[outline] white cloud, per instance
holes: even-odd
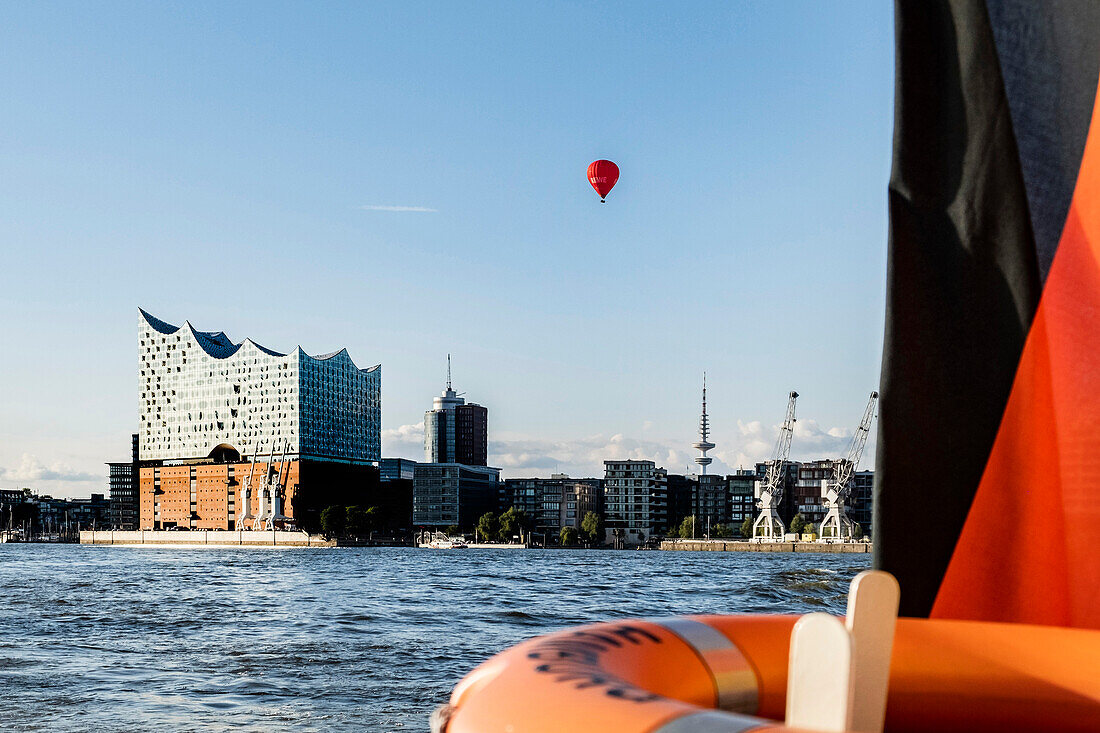
[[[370,211],[395,212],[430,213],[437,213],[438,209],[420,206],[394,205],[363,205],[356,208],[361,210]]]
[[[25,482],[48,481],[75,482],[101,481],[103,477],[85,472],[79,471],[60,463],[55,463],[48,466],[42,463],[37,457],[30,454],[24,453],[18,466],[14,468],[0,467],[0,479],[10,481]]]
[[[423,460],[423,422],[404,425],[397,428],[383,429],[381,437],[382,441],[382,455],[386,457],[399,457],[410,458],[414,460]]]
[[[695,440],[673,440],[645,437],[633,437],[619,433],[611,435],[601,434],[562,440],[521,437],[490,438],[488,463],[503,469],[504,477],[547,476],[551,473],[565,473],[575,477],[600,477],[604,474],[603,461],[619,459],[650,460],[674,473],[697,471],[694,458],[697,454],[689,444]],[[731,473],[738,468],[752,468],[756,462],[770,459],[779,431],[779,425],[767,426],[758,421],[739,422],[734,435],[714,434],[712,439],[719,447],[710,454],[715,460],[708,470],[714,473]],[[798,420],[792,443],[791,459],[808,460],[840,457],[846,453],[850,432],[838,427],[823,429],[814,420]],[[383,455],[387,457],[404,457],[422,461],[423,449],[423,422],[383,430]]]

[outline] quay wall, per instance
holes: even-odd
[[[231,547],[235,546],[256,547],[332,547],[336,545],[335,541],[297,531],[214,531],[202,530],[180,531],[148,530],[126,531],[94,530],[81,530],[80,535],[80,544],[135,546],[187,546]]]
[[[723,540],[666,540],[661,542],[660,549],[671,551],[751,552],[788,552],[811,553],[871,553],[873,549],[872,543],[866,542],[836,543],[802,542],[758,542]]]

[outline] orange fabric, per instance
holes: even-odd
[[[885,728],[890,733],[973,733],[979,731],[1057,731],[1061,733],[1096,731],[1100,720],[1100,632],[1029,625],[899,618],[897,626],[891,666]]]
[[[970,511],[933,607],[931,617],[988,620],[1093,628],[1100,628],[1100,115],[1095,108],[1070,211],[1025,347],[995,443]]]

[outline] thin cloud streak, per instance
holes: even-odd
[[[437,213],[438,209],[420,206],[390,205],[363,205],[356,208],[361,210],[370,211],[397,212],[430,213]]]

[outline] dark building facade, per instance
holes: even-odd
[[[139,473],[138,469],[139,455],[139,435],[135,433],[131,437],[131,459],[129,463],[116,462],[107,464],[109,471],[110,524],[114,529],[125,530],[137,529],[139,525]]]
[[[729,489],[729,482],[725,477],[717,475],[703,474],[694,478],[694,491],[693,512],[702,529],[719,524],[729,524],[731,520]]]
[[[383,458],[380,462],[380,479],[378,495],[369,503],[381,509],[385,529],[396,535],[403,535],[413,532],[413,489],[417,462],[401,458]]]
[[[782,502],[778,508],[778,512],[785,526],[789,526],[791,520],[797,512],[797,501],[800,494],[796,491],[799,475],[799,463],[794,461],[787,461],[784,466],[782,482],[784,490],[784,496]],[[756,465],[756,480],[763,482],[767,472],[767,464],[759,461]]]
[[[419,463],[416,468],[413,486],[413,522],[415,526],[440,528],[456,525],[463,531],[472,531],[480,516],[486,512],[499,510],[499,468],[473,466],[455,463]]]
[[[455,452],[454,461],[466,465],[487,466],[487,441],[488,411],[486,407],[471,403],[456,407],[454,412],[455,428]]]
[[[695,482],[692,477],[678,474],[668,474],[667,480],[669,526],[673,529],[678,528],[685,518],[692,515],[694,511]]]
[[[864,536],[871,536],[873,532],[872,519],[874,471],[855,471],[850,479],[851,493],[847,508],[850,519],[859,525]]]
[[[754,491],[755,481],[759,479],[753,470],[740,469],[735,473],[726,477],[728,486],[730,506],[730,522],[737,530],[745,519],[755,520],[757,513]]]

